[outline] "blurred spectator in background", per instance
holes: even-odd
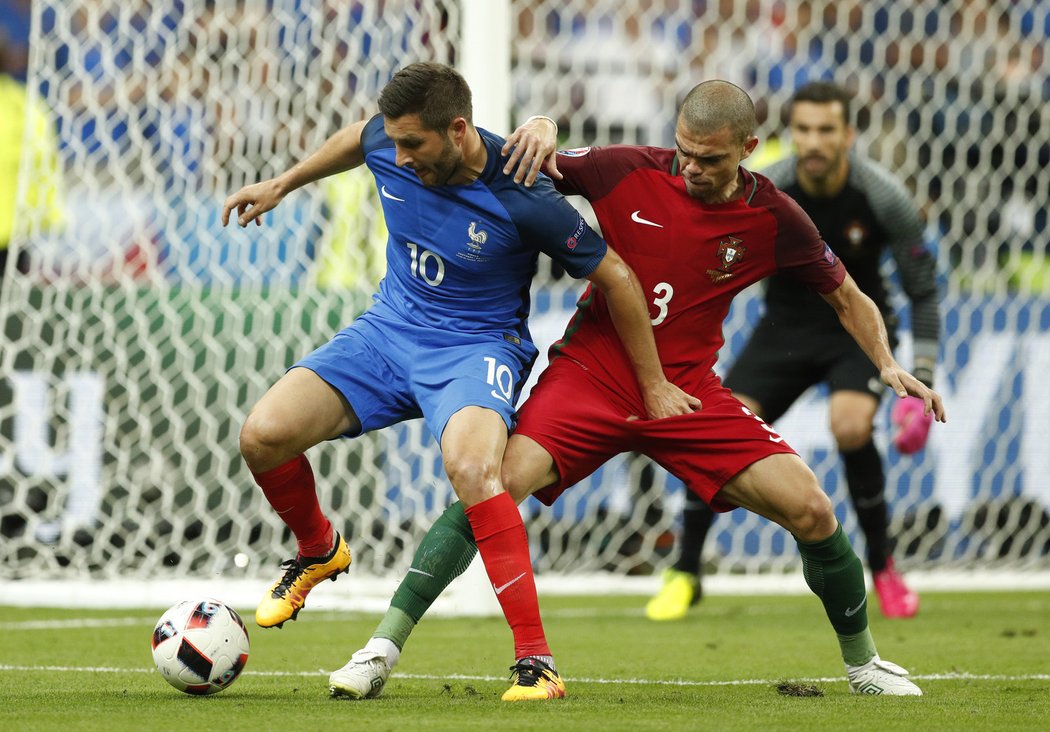
[[[31,0],[0,0],[0,37],[6,38],[6,42],[0,49],[0,67],[10,76],[24,83],[27,78],[29,42],[31,26]]]
[[[1050,77],[1047,73],[1045,51],[1050,30],[1050,4],[1025,0],[1008,3],[959,0],[926,8],[906,8],[901,13],[893,39],[885,47],[884,55],[873,59],[877,71],[872,91],[886,94],[885,104],[896,112],[884,118],[883,132],[898,139],[892,165],[907,164],[919,171],[917,183],[930,200],[936,225],[949,243],[948,256],[954,281],[964,290],[999,292],[1034,289],[1028,270],[1044,268],[1047,243],[1047,208],[1039,202],[1047,196],[1046,170],[1050,163],[1050,141],[1045,132],[1049,125]],[[888,13],[875,13],[876,32],[887,32]],[[904,128],[905,135],[893,135],[894,128]]]
[[[377,190],[370,175],[360,170],[351,170],[326,179],[324,187],[325,216],[331,223],[321,244],[317,267],[317,282],[320,287],[365,292],[374,292],[386,271],[385,252],[388,232],[381,210]]]
[[[14,57],[18,66],[17,53],[11,53],[4,36],[0,31],[0,284],[9,263],[23,273],[28,270],[28,254],[23,248],[12,254],[9,249],[14,232],[20,173],[25,180],[25,211],[31,216],[27,231],[31,234],[41,229],[53,227],[61,221],[60,179],[57,161],[57,141],[49,113],[36,97],[29,94],[25,84],[10,74],[5,64]]]
[[[752,56],[749,66],[749,86],[766,89],[774,93],[784,90],[791,90],[811,81],[832,79],[834,72],[833,58],[824,50],[826,45],[831,45],[831,37],[823,33],[811,34],[803,32],[819,23],[810,3],[788,3],[774,13],[771,26],[763,40],[763,48]]]
[[[689,58],[689,13],[685,4],[670,0],[644,13],[639,8],[608,0],[583,0],[570,6],[553,6],[532,0],[518,4],[517,31],[514,42],[515,64],[515,96],[519,106],[538,105],[551,110],[564,134],[571,138],[601,143],[670,144],[673,130],[660,111],[676,103],[674,86],[682,81],[682,60]],[[553,86],[541,72],[556,67],[560,81]]]

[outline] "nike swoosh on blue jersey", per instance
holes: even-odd
[[[385,185],[381,186],[381,192],[382,196],[395,201],[401,202],[405,202],[405,199],[397,197],[391,194],[386,190]]]

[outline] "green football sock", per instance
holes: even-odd
[[[402,649],[415,625],[447,586],[467,569],[477,551],[472,531],[461,502],[456,501],[440,516],[423,539],[414,556],[410,569],[397,588],[388,610],[374,632],[373,637],[386,638]]]
[[[801,555],[806,583],[821,601],[838,637],[844,661],[851,666],[863,665],[877,653],[868,626],[866,608],[867,598],[863,566],[851,546],[840,524],[831,536],[821,541],[809,543],[796,540]]]

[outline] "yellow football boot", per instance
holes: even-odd
[[[330,554],[324,557],[312,558],[299,556],[285,561],[280,566],[286,570],[283,577],[275,583],[257,607],[256,614],[256,623],[263,628],[282,627],[287,620],[295,620],[300,610],[304,607],[307,595],[316,585],[327,579],[335,581],[338,575],[347,572],[352,560],[348,545],[337,531],[335,538],[335,545]]]
[[[518,661],[511,668],[511,677],[513,684],[502,696],[502,701],[528,701],[564,698],[566,694],[565,684],[558,673],[541,660],[530,657]]]
[[[690,573],[678,571],[670,568],[663,571],[663,585],[657,594],[646,604],[645,613],[647,618],[654,621],[664,621],[677,620],[685,617],[690,607],[699,603],[701,596],[700,583],[698,577]]]

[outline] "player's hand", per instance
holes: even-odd
[[[702,404],[699,399],[685,392],[667,380],[643,389],[643,397],[648,419],[661,419],[674,416],[689,414],[702,408]]]
[[[285,193],[282,187],[275,178],[244,187],[227,198],[224,204],[222,215],[222,226],[228,225],[231,211],[237,210],[237,223],[242,227],[246,227],[254,220],[259,227],[263,224],[262,215],[277,206],[283,198]]]
[[[943,423],[947,421],[946,414],[941,396],[898,365],[894,365],[883,368],[880,375],[883,382],[894,390],[895,394],[901,398],[911,396],[923,400],[923,415],[931,415],[935,420]]]
[[[918,452],[925,446],[933,419],[933,413],[927,411],[922,400],[913,396],[908,396],[897,400],[893,407],[891,414],[892,423],[898,428],[892,439],[894,445],[900,453],[908,455]]]
[[[559,180],[563,177],[557,169],[556,161],[557,133],[551,122],[543,118],[534,118],[520,126],[506,138],[506,142],[500,153],[504,156],[509,156],[503,169],[504,174],[510,175],[513,171],[514,183],[524,183],[528,188],[533,185],[545,161],[547,165],[546,174]]]

